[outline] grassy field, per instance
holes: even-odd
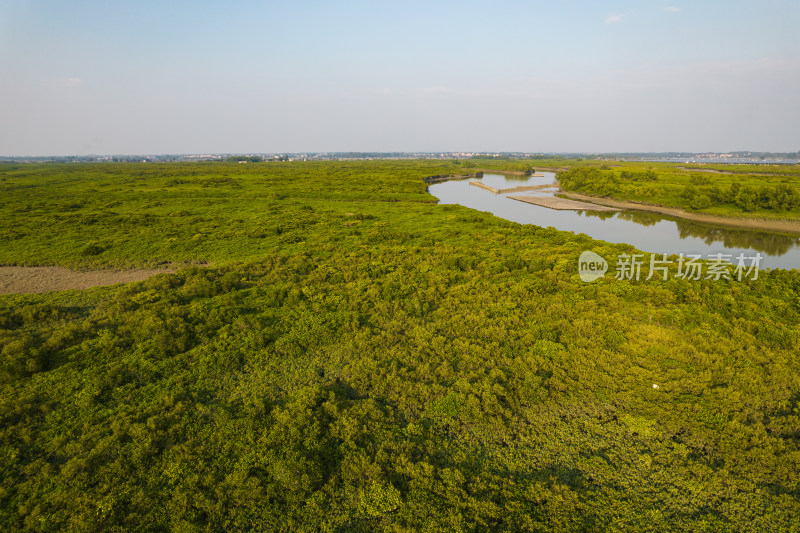
[[[800,275],[797,271],[763,271],[756,280],[601,280],[587,285],[578,278],[577,259],[587,249],[609,258],[633,249],[551,229],[520,225],[455,205],[437,206],[422,177],[469,170],[459,163],[389,162],[25,165],[0,167],[0,264],[61,265],[86,268],[185,265],[180,271],[136,283],[78,291],[0,297],[0,528],[7,531],[623,531],[797,531],[800,516]]]
[[[62,265],[78,267],[153,266],[166,261],[182,264],[211,263],[221,264],[258,258],[278,250],[305,249],[307,234],[321,240],[332,238],[342,224],[375,229],[379,216],[393,216],[400,222],[421,215],[422,204],[434,202],[421,177],[461,169],[451,163],[432,165],[415,163],[358,163],[329,164],[308,162],[303,164],[275,163],[248,164],[44,165],[0,166],[0,265]],[[394,202],[405,202],[402,210],[393,208]]]

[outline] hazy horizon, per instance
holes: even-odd
[[[800,4],[786,1],[674,2],[407,2],[390,6],[351,1],[332,4],[307,0],[285,4],[249,2],[175,2],[165,5],[148,0],[124,6],[92,1],[0,0],[0,156],[56,156],[102,154],[158,154],[314,152],[540,152],[551,153],[800,151],[800,43],[795,34],[800,18]]]
[[[751,153],[755,156],[770,155],[784,155],[797,156],[800,152],[740,150],[722,151],[696,150],[688,151],[652,152],[633,152],[629,151],[607,152],[589,152],[581,151],[561,152],[511,151],[505,150],[489,151],[485,150],[423,151],[366,151],[362,150],[320,151],[301,150],[292,152],[242,151],[218,152],[213,151],[203,152],[172,152],[106,153],[68,154],[43,154],[39,155],[23,154],[0,154],[0,158],[16,159],[77,158],[95,157],[100,158],[116,157],[123,158],[150,157],[200,157],[205,156],[214,157],[247,156],[284,155],[295,156],[306,155],[310,156],[325,155],[350,154],[383,156],[388,159],[392,159],[396,153],[405,156],[417,154],[422,155],[459,154],[491,157],[497,155],[529,154],[536,157],[603,156],[664,156],[680,154],[682,156],[690,154],[694,156],[726,156]],[[797,157],[790,157],[786,160],[795,160]]]

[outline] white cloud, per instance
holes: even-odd
[[[608,24],[617,23],[621,21],[624,15],[622,14],[616,14],[608,16],[605,20],[605,23]]]
[[[674,6],[668,6],[663,8],[663,11],[668,12],[674,13],[681,12],[681,8]]]

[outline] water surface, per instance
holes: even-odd
[[[617,243],[628,243],[643,251],[672,254],[699,254],[705,258],[710,254],[722,253],[732,255],[732,262],[742,252],[748,257],[762,253],[761,268],[800,268],[800,237],[770,232],[690,221],[649,212],[629,210],[617,212],[560,211],[508,199],[508,194],[494,194],[482,188],[468,185],[470,180],[453,180],[429,186],[429,192],[443,204],[456,204],[491,213],[507,220],[585,234],[597,239]],[[508,188],[524,185],[548,184],[555,182],[555,173],[544,173],[545,177],[530,177],[514,175],[485,174],[481,181],[495,188]],[[554,190],[516,192],[510,195],[552,196]]]

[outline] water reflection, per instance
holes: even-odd
[[[514,175],[508,174],[504,175],[494,174],[484,174],[483,178],[475,181],[480,181],[484,184],[500,189],[518,186],[523,184],[528,185],[550,184],[555,182],[555,177],[553,173],[548,173],[543,176],[536,176]]]
[[[681,238],[694,237],[701,238],[705,243],[710,245],[716,242],[721,242],[727,248],[748,248],[765,253],[770,256],[780,256],[786,254],[794,248],[800,246],[800,238],[780,234],[741,229],[723,228],[682,220],[676,220],[677,227]]]
[[[504,180],[508,183],[527,183],[532,176],[518,175],[504,175]]]
[[[700,239],[709,246],[719,242],[726,248],[748,248],[774,256],[784,255],[795,247],[800,247],[800,237],[747,229],[734,228],[693,221],[646,212],[629,211],[617,212],[603,212],[579,211],[580,215],[605,220],[616,217],[619,219],[629,221],[646,227],[655,225],[659,222],[666,220],[673,221],[676,225],[679,238],[684,239],[691,237]]]
[[[628,243],[643,251],[672,254],[687,253],[706,255],[717,253],[729,254],[735,258],[740,252],[750,256],[759,251],[764,257],[762,268],[798,268],[800,264],[800,236],[710,224],[705,222],[698,222],[642,211],[601,212],[589,211],[559,211],[515,201],[502,194],[495,194],[477,187],[471,187],[466,180],[446,182],[430,186],[428,191],[444,203],[453,203],[489,212],[508,220],[586,234],[599,240]],[[545,173],[545,177],[530,177],[519,175],[499,175],[485,174],[481,181],[496,188],[505,188],[522,184],[536,185],[554,183],[554,173]],[[539,190],[517,194],[552,196],[551,190]]]
[[[653,226],[659,222],[668,218],[650,212],[630,211],[612,212],[582,211],[578,211],[579,215],[598,218],[602,220],[607,220],[616,217],[621,220],[629,221],[644,226]]]

